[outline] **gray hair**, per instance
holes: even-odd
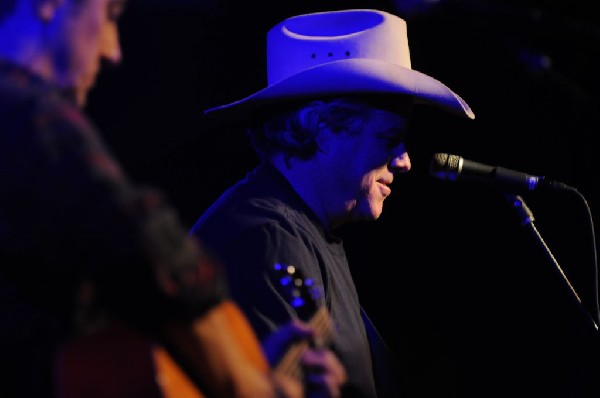
[[[308,159],[314,156],[320,149],[318,143],[318,135],[321,129],[326,126],[329,130],[335,134],[342,132],[353,134],[359,132],[363,122],[369,117],[372,107],[365,102],[354,98],[343,98],[320,99],[292,107],[268,117],[262,125],[248,128],[247,132],[254,149],[261,160],[267,160],[278,154],[283,154],[286,164],[293,157]]]
[[[247,133],[256,153],[261,160],[268,160],[278,154],[282,154],[287,164],[291,158],[310,159],[320,150],[318,136],[321,130],[325,127],[334,134],[342,132],[346,134],[358,134],[364,122],[368,120],[374,108],[387,110],[398,113],[408,114],[412,108],[413,99],[407,96],[389,95],[384,94],[374,95],[368,96],[351,96],[319,99],[306,102],[273,107],[270,116],[264,118],[264,122],[248,128]]]

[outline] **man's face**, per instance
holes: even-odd
[[[331,217],[334,226],[349,221],[372,220],[378,219],[383,210],[383,202],[391,193],[391,186],[395,174],[410,171],[411,163],[404,141],[407,131],[407,118],[384,110],[375,109],[362,126],[359,134],[335,134],[327,144],[324,153],[318,155],[320,166],[320,182],[327,193],[327,202],[341,206],[333,213],[338,215]]]
[[[48,26],[48,38],[56,83],[81,106],[85,105],[89,91],[94,86],[102,60],[115,64],[121,61],[121,52],[117,22],[124,9],[125,0],[64,0],[63,4],[57,8],[54,16]]]

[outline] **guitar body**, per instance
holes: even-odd
[[[170,338],[176,344],[188,363],[186,368],[162,346],[145,336],[118,322],[108,324],[93,333],[70,340],[61,347],[55,359],[55,382],[58,398],[203,398],[207,395],[221,397],[253,397],[266,396],[272,387],[267,379],[270,368],[259,341],[249,323],[237,305],[231,301],[225,300],[210,310],[190,326],[170,328]],[[186,369],[192,369],[202,380],[193,381]]]
[[[59,353],[56,364],[56,382],[59,398],[205,398],[165,349],[120,323],[114,323],[104,327],[101,331],[68,342]]]
[[[160,388],[163,398],[206,398],[197,388],[165,349],[160,346],[153,346],[153,357],[156,368],[156,376],[157,384]]]

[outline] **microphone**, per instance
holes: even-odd
[[[511,191],[515,190],[520,191],[527,190],[531,191],[539,189],[562,190],[573,190],[573,188],[561,182],[550,180],[542,176],[537,176],[497,166],[492,166],[465,159],[457,155],[445,153],[436,153],[432,156],[430,164],[429,174],[434,177],[444,180],[452,181],[463,180],[470,180],[484,182],[501,189]]]

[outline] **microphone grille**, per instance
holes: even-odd
[[[444,180],[448,179],[452,180],[456,179],[461,167],[461,157],[456,155],[452,155],[447,153],[435,153],[432,157],[430,162],[429,173],[433,176]]]

